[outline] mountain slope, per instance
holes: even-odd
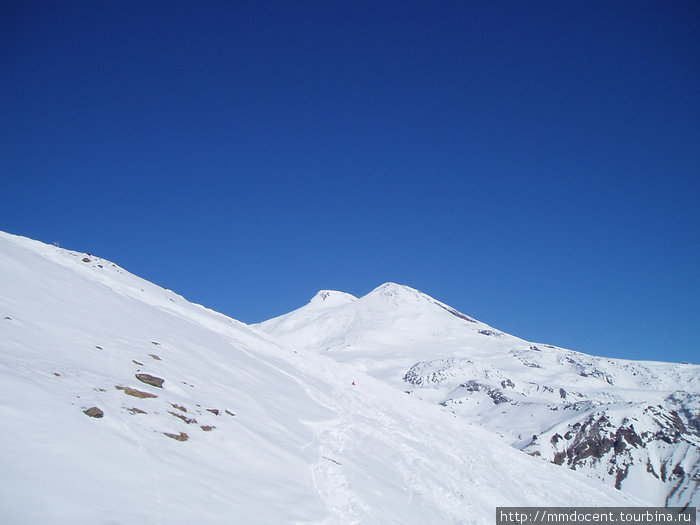
[[[259,328],[293,347],[315,351],[363,371],[418,398],[443,405],[467,421],[475,422],[500,435],[506,442],[533,455],[571,468],[658,505],[700,505],[700,414],[698,410],[700,386],[700,366],[600,358],[548,345],[536,344],[511,336],[480,322],[412,288],[388,282],[362,297],[327,303],[316,298],[302,308],[260,324]],[[319,296],[336,297],[340,292],[323,291]]]
[[[6,424],[0,436],[0,514],[7,523],[142,523],[146,524],[211,523],[490,523],[497,505],[630,505],[639,501],[527,455],[493,439],[491,433],[456,417],[441,407],[423,403],[346,364],[301,348],[293,349],[256,329],[207,309],[133,275],[104,259],[0,233],[0,417]],[[353,301],[351,297],[338,296],[337,306]]]

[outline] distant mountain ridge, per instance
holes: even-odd
[[[597,357],[540,343],[532,343],[497,330],[413,288],[387,282],[363,297],[337,302],[320,310],[314,301],[290,313],[262,323],[257,327],[291,346],[324,353],[343,363],[350,364],[416,397],[439,404],[459,416],[497,433],[509,444],[529,454],[572,469],[660,506],[700,506],[700,366],[681,363],[641,362]],[[322,292],[330,297],[342,292]]]

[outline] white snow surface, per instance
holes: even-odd
[[[700,366],[679,363],[643,362],[597,357],[549,345],[525,341],[484,324],[413,288],[388,282],[360,298],[325,306],[314,301],[292,312],[259,324],[259,328],[292,348],[314,351],[368,374],[417,398],[444,406],[460,418],[488,429],[507,443],[530,454],[568,466],[604,484],[617,487],[655,505],[700,505]],[[590,418],[606,418],[605,424],[591,426]]]
[[[188,301],[175,293],[148,282],[103,259],[0,232],[0,420],[4,421],[0,441],[0,517],[4,524],[250,524],[295,523],[356,524],[492,523],[497,506],[536,505],[640,505],[643,501],[526,454],[495,438],[492,432],[456,416],[448,408],[418,400],[356,366],[276,337]],[[350,318],[324,319],[323,309],[340,309],[363,301],[399,303],[408,299],[388,285],[359,300],[339,292],[320,293],[308,308],[309,315],[329,324],[350,322]],[[165,380],[161,388],[141,382],[135,374],[148,374]],[[295,320],[287,317],[268,324],[292,330]],[[323,339],[299,326],[302,340],[319,342]],[[97,406],[105,416],[94,419],[83,412]],[[416,334],[415,319],[406,319],[405,332]],[[135,390],[158,397],[141,398],[126,394]],[[164,433],[185,437],[186,441],[173,440]],[[447,324],[437,323],[434,330],[448,329]],[[427,301],[420,294],[409,301]],[[374,370],[368,356],[365,369]]]

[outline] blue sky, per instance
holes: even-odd
[[[388,280],[410,285],[496,327],[519,336],[600,355],[698,362],[700,311],[698,304],[700,160],[700,5],[696,2],[494,2],[490,1],[370,2],[12,2],[0,7],[0,229],[108,258],[137,274],[242,321],[255,323],[301,306],[319,289],[339,289],[359,296]]]

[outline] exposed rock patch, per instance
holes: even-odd
[[[180,441],[187,441],[189,437],[187,433],[181,432],[178,434],[164,432],[164,436],[165,435],[175,440]]]
[[[148,374],[139,373],[141,374],[135,374],[135,377],[142,382],[155,387],[162,388],[163,382],[164,384],[164,379]]]
[[[124,391],[125,394],[128,395],[139,398],[157,398],[157,395],[131,388],[118,385],[119,386],[115,386],[116,389]]]
[[[176,418],[180,419],[187,424],[197,423],[196,419],[192,418],[189,418],[181,414],[171,411],[167,412]]]
[[[90,417],[95,418],[101,418],[104,416],[104,412],[99,408],[95,406],[85,409],[84,414],[85,414]]]

